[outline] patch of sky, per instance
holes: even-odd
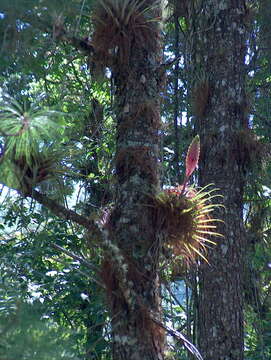
[[[87,300],[88,302],[89,300],[89,296],[87,294],[83,293],[81,293],[80,296],[83,301]]]
[[[256,53],[258,51],[258,47],[252,49],[249,44],[249,42],[247,42],[247,53],[245,57],[245,64],[248,65],[252,62],[254,55],[255,57],[255,51]],[[253,70],[249,72],[248,71],[248,75],[251,77],[253,77],[255,73],[255,71]]]
[[[263,191],[263,195],[267,197],[271,197],[271,188],[268,187],[263,185],[262,187]]]
[[[185,303],[187,294],[187,288],[184,281],[182,280],[176,282],[176,286],[173,288],[173,292],[176,297],[181,304]],[[188,293],[190,296],[191,292],[191,289],[188,288]]]
[[[18,19],[16,21],[16,27],[18,31],[21,31],[31,26],[30,25],[29,23],[26,23]]]
[[[42,293],[38,290],[41,288],[41,285],[33,284],[35,283],[32,283],[28,284],[28,290],[32,297],[32,298],[30,302],[31,302],[37,299],[41,302],[45,301],[44,300],[42,297]]]
[[[45,273],[46,276],[53,277],[57,275],[59,273],[57,271],[53,270],[51,271],[49,271]]]

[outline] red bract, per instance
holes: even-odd
[[[186,160],[186,171],[185,176],[186,174],[186,179],[188,179],[194,171],[197,165],[199,160],[200,150],[200,139],[198,134],[193,140],[190,145],[187,153]]]

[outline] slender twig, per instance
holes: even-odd
[[[178,56],[173,58],[175,59],[169,60],[169,61],[164,63],[159,66],[160,68],[165,70],[170,68],[181,60],[182,56],[182,55]]]
[[[79,261],[80,263],[86,266],[90,269],[96,272],[98,272],[98,270],[95,265],[91,264],[89,261],[82,257],[60,246],[54,243],[52,243],[52,247],[53,247],[61,251],[62,252],[75,260]]]
[[[90,42],[87,38],[78,38],[67,31],[61,23],[57,24],[53,24],[43,20],[39,18],[39,22],[33,23],[33,19],[28,14],[23,16],[22,20],[32,25],[34,29],[37,29],[43,32],[46,32],[53,35],[53,39],[55,39],[71,45],[78,50],[83,54],[88,56],[94,53],[94,49]]]
[[[53,261],[54,261],[66,267],[67,267],[67,262],[64,260],[59,259],[61,258],[56,258],[55,255],[51,255],[54,257],[52,257]],[[86,273],[82,271],[78,268],[75,269],[75,270],[85,277],[88,278],[89,275]]]
[[[178,300],[177,298],[168,285],[166,283],[165,287],[170,295],[178,306],[185,312],[185,309]]]
[[[91,270],[97,271],[95,266],[91,264],[88,261],[88,265],[81,261],[79,257],[75,254],[55,244],[52,244],[52,246],[63,252],[67,255],[77,260],[81,263],[85,265],[90,268],[89,265],[94,269]],[[79,269],[76,269],[77,272],[94,282],[102,288],[105,289],[105,286],[99,281],[95,278],[84,272]],[[63,264],[61,265],[65,265],[66,264],[62,261],[58,259],[54,258],[54,261],[58,261],[56,262]]]
[[[74,325],[69,317],[63,309],[62,307],[61,311],[63,314],[65,318],[70,325],[72,329],[74,329]]]
[[[58,203],[52,199],[49,198],[45,195],[35,190],[32,190],[31,194],[27,196],[29,196],[36,200],[37,202],[46,207],[53,213],[61,218],[66,220],[70,220],[82,226],[92,233],[95,236],[99,238],[101,237],[101,231],[98,226],[94,221],[84,216],[79,214],[72,210],[66,208]]]
[[[174,113],[173,115],[175,136],[175,152],[175,157],[174,162],[175,160],[175,166],[177,182],[179,183],[181,174],[180,173],[180,158],[179,149],[180,145],[179,132],[178,120],[179,110],[179,60],[180,56],[179,51],[179,26],[178,28],[179,21],[177,15],[174,16],[175,31],[174,52],[176,61],[174,69],[174,79],[173,83],[174,91]]]
[[[90,56],[88,55],[93,55],[94,51],[94,49],[89,40],[87,39],[89,38],[78,38],[67,33],[67,31],[63,28],[61,28],[61,30],[56,37],[58,39],[66,43],[68,43],[78,50],[82,52],[85,55]]]
[[[189,351],[192,354],[199,360],[203,360],[203,359],[199,351],[198,350],[184,335],[177,331],[173,329],[169,326],[164,324],[154,316],[151,313],[151,318],[153,322],[154,322],[162,328],[168,332],[168,334],[174,337],[182,343]]]
[[[38,202],[49,209],[56,215],[66,220],[70,220],[84,227],[91,232],[94,237],[100,239],[99,245],[104,250],[109,252],[112,256],[112,260],[115,264],[118,271],[117,273],[118,277],[119,285],[126,300],[128,304],[132,304],[133,292],[131,287],[128,282],[127,277],[128,266],[121,251],[117,245],[111,242],[109,238],[108,230],[104,229],[103,228],[103,232],[99,227],[94,221],[83,216],[79,214],[72,210],[68,209],[49,198],[45,195],[33,189],[32,192],[29,196],[33,198]]]
[[[82,16],[83,11],[85,4],[85,0],[83,0],[82,3],[78,19],[75,30],[74,34],[76,35],[78,31]]]

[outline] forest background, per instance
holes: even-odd
[[[271,358],[271,249],[270,245],[271,183],[270,143],[271,125],[271,4],[270,0],[224,1],[209,0],[203,1],[70,0],[21,0],[0,0],[0,180],[1,184],[0,235],[0,358],[8,360],[113,359],[128,359],[129,352],[141,359],[190,359],[202,356],[181,335],[196,346],[205,359],[262,360]],[[193,198],[186,200],[193,209],[192,228],[181,221],[180,228],[188,228],[186,248],[173,242],[169,229],[152,220],[169,201],[177,206],[175,200],[185,196]],[[203,243],[196,247],[194,234],[195,218],[201,214],[197,200],[205,210],[212,209],[216,230],[202,224]],[[198,171],[188,176],[187,150],[197,134],[200,138],[201,152]],[[194,199],[191,192],[175,187],[185,182],[207,188],[203,197]],[[207,240],[218,243],[209,249],[205,252]],[[145,245],[140,242],[146,233]],[[174,194],[166,191],[170,188],[175,190]],[[219,232],[223,237],[211,233]]]

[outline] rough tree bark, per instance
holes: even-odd
[[[224,235],[224,239],[218,241],[217,246],[209,252],[208,257],[210,265],[202,264],[199,277],[200,286],[199,303],[199,340],[200,350],[206,360],[243,360],[243,261],[244,241],[242,215],[243,193],[245,177],[245,157],[242,138],[247,136],[245,127],[246,121],[245,70],[245,27],[244,23],[246,15],[245,0],[207,0],[203,2],[193,1],[189,2],[188,20],[191,38],[191,64],[194,81],[192,85],[194,112],[196,116],[197,131],[200,135],[202,146],[200,169],[200,185],[214,183],[223,196],[223,203],[226,209],[217,209],[214,217],[221,219],[225,222],[218,226],[218,231]]]
[[[159,248],[153,224],[152,207],[148,205],[151,196],[157,192],[159,186],[158,157],[160,118],[160,98],[161,78],[159,67],[161,53],[159,20],[160,12],[159,2],[152,0],[142,2],[126,1],[101,1],[102,6],[98,6],[95,17],[96,25],[93,40],[97,65],[111,66],[115,88],[114,102],[117,125],[116,156],[115,160],[116,172],[116,192],[115,207],[109,217],[108,224],[109,237],[113,245],[120,250],[118,260],[109,251],[103,265],[102,277],[107,289],[107,295],[112,317],[113,349],[113,359],[118,360],[136,359],[145,360],[163,359],[163,350],[164,334],[160,327],[151,320],[151,314],[159,319],[161,315],[159,299],[159,281],[158,276]]]

